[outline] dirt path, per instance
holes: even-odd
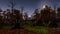
[[[51,28],[53,29],[49,29],[48,32],[50,34],[60,34],[60,28]]]
[[[20,29],[12,30],[5,30],[1,29],[0,32],[0,34],[38,34],[38,32],[35,32],[24,29]]]

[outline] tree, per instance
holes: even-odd
[[[3,18],[2,13],[2,9],[0,9],[0,30],[3,26]]]
[[[2,19],[3,15],[2,17],[3,13],[3,12],[1,8],[0,9],[0,20],[2,20]]]
[[[60,7],[58,8],[57,9],[57,17],[59,26],[60,28]]]
[[[3,22],[6,23],[7,22],[6,18],[7,14],[6,16],[6,11],[4,11],[3,14]]]
[[[24,19],[27,20],[28,20],[28,15],[25,11],[24,15]]]
[[[58,8],[57,9],[58,19],[60,19],[60,7]]]
[[[39,19],[40,15],[39,11],[37,10],[39,9],[35,9],[33,16],[33,18],[37,21]]]
[[[14,1],[15,0],[10,0],[9,3],[11,3],[7,6],[11,7],[12,14],[13,12],[14,14],[13,10],[16,4]]]
[[[44,9],[41,10],[41,19],[44,24],[48,24],[50,20],[50,14],[51,6],[50,8],[47,4]]]
[[[23,18],[22,19],[22,15],[19,10],[15,9],[14,10],[13,18],[12,19],[16,21],[16,22],[13,28],[11,29],[18,29],[23,28],[21,26],[21,22],[20,22]]]
[[[51,14],[50,18],[51,17],[49,26],[52,27],[57,27],[58,23],[58,21],[56,17],[56,13],[55,10],[52,10]]]
[[[15,16],[12,14],[14,14],[14,10],[15,4],[16,6],[15,0],[10,0],[8,5],[11,9],[12,13],[10,15],[12,23],[14,20],[15,22],[14,18],[15,20]],[[9,10],[8,9],[8,11],[9,11]]]
[[[36,22],[32,25],[39,25],[39,27],[42,23],[40,19],[40,17],[41,17],[38,9],[35,9],[33,16],[33,18],[35,21]]]
[[[11,16],[10,17],[11,12],[10,14],[10,9],[7,9],[7,15],[6,13],[7,19],[7,21],[9,21]]]
[[[20,11],[16,9],[14,9],[14,13],[13,16],[15,16],[13,17],[15,21],[16,20],[16,23],[18,23],[19,20],[20,20]],[[15,18],[14,17],[15,17]]]

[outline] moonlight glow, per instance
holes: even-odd
[[[42,8],[45,8],[45,6],[44,4]]]

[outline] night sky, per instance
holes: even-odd
[[[52,7],[53,9],[55,4],[57,8],[58,7],[60,6],[59,2],[60,4],[60,0],[15,0],[16,5],[15,8],[17,9],[21,9],[21,6],[24,6],[24,12],[27,12],[30,16],[36,8],[39,8],[39,10],[42,9],[43,5],[47,5],[46,4]],[[11,8],[9,6],[8,8],[9,1],[10,0],[0,0],[0,8],[2,8],[4,10]]]

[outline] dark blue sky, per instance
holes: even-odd
[[[36,8],[42,9],[43,5],[47,4],[53,8],[54,7],[54,3],[58,8],[60,6],[59,2],[60,4],[60,0],[15,0],[16,6],[15,7],[16,9],[20,9],[22,5],[23,7],[24,5],[24,12],[27,12],[30,16]],[[9,1],[10,0],[0,0],[0,9],[1,7],[4,11],[5,10],[9,8],[11,7],[8,7]]]

